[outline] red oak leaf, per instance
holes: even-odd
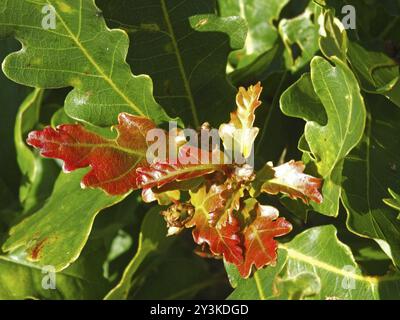
[[[216,171],[223,169],[222,158],[222,154],[218,149],[213,153],[199,149],[189,145],[185,145],[179,149],[179,152],[176,161],[171,161],[169,160],[161,162],[159,161],[154,163],[149,166],[141,167],[137,169],[138,176],[137,179],[137,185],[141,188],[147,189],[156,187],[161,188],[168,184],[197,178]]]
[[[39,149],[42,156],[64,160],[64,170],[68,172],[73,170],[90,166],[91,170],[82,180],[82,187],[98,187],[113,195],[123,194],[133,189],[137,189],[136,178],[136,168],[147,166],[146,153],[148,146],[146,140],[146,135],[148,131],[155,128],[155,124],[150,119],[121,113],[118,118],[119,124],[115,127],[118,133],[117,139],[107,139],[87,130],[81,125],[68,124],[59,126],[55,129],[47,126],[44,130],[30,132],[26,143]]]
[[[242,263],[243,259],[242,249],[240,245],[241,240],[238,234],[240,230],[240,225],[238,220],[231,214],[226,215],[226,219],[223,223],[214,224],[211,220],[215,213],[222,210],[223,213],[226,201],[221,194],[224,189],[223,186],[212,185],[207,192],[205,185],[195,193],[191,193],[191,202],[195,209],[194,217],[186,225],[186,227],[196,227],[193,231],[193,237],[195,242],[200,245],[207,243],[212,253],[216,255],[223,255],[226,261],[238,265]]]
[[[244,262],[240,265],[238,265],[238,269],[242,277],[246,278],[250,276],[253,265],[258,269],[268,265],[275,265],[277,258],[277,243],[274,239],[275,237],[282,236],[288,233],[292,230],[292,225],[283,218],[278,218],[279,214],[277,209],[269,206],[262,206],[256,203],[256,208],[258,216],[256,218],[251,224],[247,226],[243,232],[244,242]]]
[[[319,190],[321,188],[322,180],[303,173],[306,166],[300,161],[295,162],[293,160],[289,162],[274,168],[270,162],[257,174],[257,177],[253,187],[258,191],[260,191],[275,195],[279,193],[283,193],[294,199],[301,198],[307,205],[310,199],[311,200],[317,203],[322,203],[323,198]]]

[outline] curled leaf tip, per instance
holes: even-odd
[[[252,85],[247,89],[240,87],[236,98],[237,109],[230,114],[230,123],[222,124],[219,129],[219,134],[224,144],[225,148],[239,152],[246,158],[250,157],[254,142],[259,132],[259,128],[253,127],[255,119],[255,110],[261,105],[260,96],[262,91],[262,87],[260,81],[256,85]]]
[[[322,184],[322,179],[317,178],[307,174],[304,174],[305,166],[302,161],[290,161],[274,168],[272,163],[267,163],[261,171],[257,173],[257,178],[253,186],[255,193],[260,192],[265,192],[274,195],[282,193],[293,199],[301,199],[304,203],[308,204],[310,200],[320,204],[323,200],[323,197],[320,191]]]

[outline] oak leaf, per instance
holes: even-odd
[[[295,162],[296,161],[291,161],[276,167],[273,167],[272,163],[267,163],[262,170],[258,172],[257,177],[253,185],[253,194],[257,195],[260,192],[265,192],[274,195],[281,193],[288,195],[290,198],[295,199],[299,198],[303,200],[304,203],[308,204],[310,200],[320,204],[323,200],[323,198],[319,190],[322,184],[322,180],[310,175],[304,174],[305,165],[300,161]]]
[[[250,86],[247,90],[241,86],[236,98],[237,110],[230,115],[230,122],[227,124],[222,124],[219,129],[219,133],[226,149],[232,150],[235,152],[240,152],[243,157],[247,158],[250,156],[253,145],[260,129],[253,127],[255,119],[255,110],[261,105],[261,101],[259,100],[262,90],[260,82],[254,86]]]
[[[208,191],[206,186],[201,187],[197,192],[191,192],[191,202],[195,209],[194,217],[188,222],[187,227],[195,227],[193,231],[193,237],[196,243],[200,245],[207,243],[211,252],[215,255],[223,255],[226,261],[235,264],[240,264],[243,260],[242,249],[240,245],[241,240],[239,236],[240,226],[239,222],[236,217],[232,214],[227,215],[226,220],[222,223],[216,226],[212,220],[214,215],[224,209],[226,201],[223,197],[222,192],[225,186],[212,185]]]
[[[254,264],[256,269],[259,269],[268,265],[275,265],[277,258],[277,241],[273,238],[285,235],[292,230],[292,226],[288,221],[283,218],[279,218],[279,213],[276,208],[269,206],[262,206],[256,203],[255,208],[257,215],[254,221],[245,228],[243,232],[244,244],[244,260],[242,264],[238,265],[238,269],[242,277],[246,278],[250,276]]]
[[[198,178],[224,168],[220,151],[216,149],[216,156],[213,162],[213,153],[189,145],[185,145],[179,148],[178,156],[175,161],[171,161],[168,159],[161,161],[157,161],[149,165],[137,168],[137,185],[141,188],[147,189],[156,187],[161,188],[169,184]]]
[[[80,168],[91,167],[90,171],[85,175],[82,181],[82,187],[100,188],[112,195],[123,194],[138,187],[136,181],[137,177],[136,168],[147,166],[146,154],[147,148],[146,135],[148,131],[155,128],[155,124],[148,118],[136,116],[125,113],[121,113],[118,118],[118,123],[115,127],[118,133],[117,139],[108,139],[88,130],[84,126],[77,124],[69,124],[61,125],[56,128],[47,127],[43,130],[30,132],[26,143],[39,149],[42,156],[50,158],[56,158],[64,161],[63,170],[69,172]]]

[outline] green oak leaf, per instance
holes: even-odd
[[[109,209],[96,220],[91,234],[88,241],[78,259],[67,268],[54,274],[50,274],[52,266],[39,266],[12,256],[0,256],[0,299],[49,299],[53,300],[92,299],[101,299],[112,286],[103,269],[103,265],[113,250],[111,245],[118,234],[118,230],[129,224],[134,224],[130,227],[135,231],[135,223],[139,222],[136,214],[133,218],[130,213],[135,209],[137,200],[132,197]],[[47,289],[52,280],[56,288]]]
[[[200,291],[221,282],[221,275],[209,271],[206,261],[194,255],[192,246],[187,243],[186,239],[166,238],[167,228],[165,222],[160,214],[161,208],[157,206],[152,208],[146,213],[140,229],[138,244],[136,252],[134,256],[126,267],[121,278],[113,289],[109,291],[105,298],[107,300],[132,299],[136,300],[147,299],[188,299],[192,298]]]
[[[322,19],[320,22],[320,33],[319,46],[323,54],[328,58],[335,56],[345,62],[347,61],[348,41],[346,31],[343,26],[339,19],[337,19],[329,9],[322,15]]]
[[[282,57],[284,48],[282,44],[277,44],[272,48],[261,55],[256,59],[251,64],[246,67],[235,70],[230,73],[229,77],[235,86],[239,86],[244,83],[255,83],[260,80],[264,85],[272,75],[280,73],[285,72],[285,67],[284,62]],[[267,91],[271,92],[271,88]]]
[[[38,266],[53,265],[57,271],[63,270],[78,258],[87,240],[96,216],[102,209],[113,205],[122,200],[124,196],[110,197],[100,190],[91,189],[81,190],[80,182],[86,170],[79,170],[68,174],[60,173],[51,196],[42,208],[12,228],[9,237],[1,248],[22,263],[26,262]]]
[[[345,160],[343,174],[344,178],[342,196],[343,203],[348,213],[347,223],[350,230],[359,235],[377,240],[387,255],[392,258],[396,265],[400,267],[400,222],[397,218],[398,212],[381,201],[388,196],[387,189],[390,188],[399,193],[400,169],[400,140],[399,136],[400,122],[400,110],[388,101],[379,96],[369,96],[366,101],[369,108],[369,114],[366,129],[360,145],[349,154]]]
[[[123,29],[128,33],[131,40],[131,44],[127,60],[135,72],[149,74],[154,82],[154,95],[157,101],[173,116],[177,116],[183,119],[186,124],[198,127],[204,122],[208,122],[215,126],[226,120],[226,115],[234,105],[235,90],[227,79],[226,72],[227,59],[230,52],[243,47],[247,30],[245,21],[238,17],[218,17],[215,13],[215,3],[211,1],[183,0],[116,0],[112,1],[102,0],[97,2],[103,10],[106,20],[109,24]],[[208,116],[212,113],[213,117]]]
[[[397,30],[400,22],[395,16],[399,16],[400,4],[397,0],[315,0],[313,1],[328,9],[334,9],[337,18],[342,19],[348,14],[348,11],[342,11],[346,5],[350,5],[355,8],[356,18],[356,30],[349,29],[347,33],[352,34],[352,38],[360,39],[366,41],[381,39],[386,39],[388,35],[390,36],[398,34]]]
[[[120,215],[115,211],[121,206],[116,206],[107,210],[107,214],[102,215],[96,222],[94,226],[88,242],[77,260],[67,268],[59,272],[53,273],[52,265],[40,266],[12,256],[0,255],[0,299],[49,299],[53,300],[94,299],[101,299],[111,286],[111,284],[107,279],[103,273],[103,264],[110,249],[110,244],[116,232],[124,222]],[[118,218],[118,223],[112,223]],[[128,202],[131,206],[133,202]]]
[[[65,100],[65,108],[68,115],[75,119],[103,126],[108,126],[116,123],[118,113],[123,112],[149,117],[158,123],[170,119],[154,99],[151,79],[145,75],[134,76],[125,60],[128,51],[129,39],[125,31],[108,28],[93,0],[71,0],[67,2],[55,0],[14,0],[5,2],[4,10],[0,11],[0,37],[13,36],[21,42],[23,49],[8,56],[3,63],[3,72],[14,81],[31,87],[48,88],[74,87]],[[47,23],[53,13],[55,21],[55,30]]]
[[[275,278],[283,269],[287,260],[287,255],[285,251],[278,251],[278,259],[275,266],[269,266],[263,269],[256,271],[249,279],[243,279],[238,272],[236,267],[232,264],[225,263],[225,267],[227,272],[230,283],[234,290],[228,297],[227,299],[236,300],[265,300],[271,298],[273,295],[272,289],[274,285]]]
[[[160,214],[160,207],[154,207],[147,212],[143,222],[142,221],[141,230],[139,236],[139,242],[136,253],[135,255],[126,268],[121,278],[117,284],[105,297],[106,300],[112,300],[127,299],[131,291],[139,283],[144,280],[140,267],[155,255],[166,250],[171,244],[174,239],[172,238],[166,238],[167,230],[166,225]]]
[[[65,112],[64,108],[60,108],[52,115],[50,123],[53,128],[57,127],[58,125],[67,124],[76,124],[76,121],[68,116]]]
[[[282,10],[289,2],[289,0],[271,0],[267,1],[263,0],[219,0],[219,7],[221,15],[225,17],[232,16],[240,16],[247,22],[249,31],[248,32],[244,49],[236,51],[233,55],[237,65],[237,68],[242,68],[250,64],[261,55],[273,48],[278,39],[278,32],[273,21],[278,20]]]
[[[398,211],[400,211],[400,194],[395,193],[393,190],[389,189],[389,192],[392,197],[393,198],[384,199],[384,202],[389,206],[397,210]],[[400,214],[398,218],[399,220],[400,218]]]
[[[318,33],[319,25],[314,21],[318,16],[321,9],[311,2],[303,14],[291,19],[282,19],[279,23],[279,33],[282,39],[286,49],[284,53],[284,56],[286,67],[294,73],[306,65],[312,58],[318,50],[318,39],[319,35]]]
[[[363,98],[360,93],[360,89],[355,77],[349,68],[338,58],[332,57],[335,67],[321,57],[315,57],[311,63],[311,75],[305,75],[285,92],[281,98],[281,110],[287,115],[304,119],[306,122],[303,145],[306,141],[309,151],[305,153],[305,158],[309,163],[309,167],[314,167],[317,172],[324,180],[322,191],[324,199],[321,205],[312,204],[314,210],[329,216],[337,216],[339,208],[339,201],[342,179],[342,168],[344,159],[348,154],[360,141],[364,131],[366,118],[366,112]],[[322,121],[326,118],[326,123]]]
[[[384,95],[395,104],[400,107],[400,78],[399,67],[397,63],[386,55],[385,53],[366,49],[357,43],[353,42],[350,42],[348,54],[348,58],[352,67],[360,81],[363,89],[368,92]]]
[[[47,289],[42,284],[48,284],[51,278],[49,273],[53,269],[45,268],[42,269],[31,265],[22,263],[0,255],[0,299],[4,300],[27,299],[49,299],[54,300],[58,299],[62,300],[83,299],[98,299],[102,297],[107,287],[105,281],[99,281],[99,278],[94,276],[94,270],[97,266],[91,261],[96,261],[96,252],[83,255],[75,264],[63,271],[55,274],[55,289]]]
[[[400,298],[398,289],[400,285],[400,275],[396,274],[379,277],[364,276],[355,261],[351,249],[337,239],[335,226],[328,225],[309,229],[298,235],[290,242],[279,245],[278,261],[276,267],[268,267],[256,272],[253,277],[246,280],[237,277],[233,269],[228,266],[227,270],[232,284],[235,289],[228,299],[266,299],[270,300],[281,299],[333,299],[346,300],[350,299],[361,300],[383,299],[388,298]]]
[[[4,193],[11,194],[7,201],[1,202],[0,207],[10,205],[10,202],[18,202],[17,195],[21,176],[17,164],[15,160],[16,154],[15,146],[13,141],[14,133],[14,121],[19,107],[24,98],[29,93],[28,89],[13,82],[6,78],[4,74],[0,70],[0,99],[1,103],[0,112],[0,137],[1,141],[0,146],[0,154],[8,156],[0,156],[0,179],[2,182],[0,188],[0,193]],[[0,62],[11,52],[18,49],[18,46],[15,40],[11,39],[0,40]]]
[[[39,208],[43,202],[50,194],[52,190],[55,178],[58,174],[60,168],[54,161],[41,157],[25,144],[25,140],[29,131],[33,130],[38,125],[41,106],[44,92],[40,89],[35,89],[24,101],[19,110],[16,117],[14,133],[14,139],[17,155],[17,161],[23,177],[20,188],[19,200],[23,208],[24,213],[26,213]]]

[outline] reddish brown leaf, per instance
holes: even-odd
[[[303,173],[305,168],[304,164],[300,161],[296,162],[293,160],[277,167],[272,167],[272,164],[268,163],[258,174],[254,186],[256,193],[260,191],[275,195],[279,193],[283,193],[294,199],[300,198],[307,204],[311,200],[318,203],[322,202],[323,198],[319,190],[321,188],[322,180]]]
[[[137,188],[136,179],[136,168],[147,166],[146,153],[148,146],[146,142],[146,135],[148,131],[155,128],[155,124],[147,118],[121,113],[118,119],[119,123],[116,127],[118,134],[117,139],[107,139],[89,131],[80,125],[61,125],[55,129],[48,127],[41,131],[31,132],[27,140],[28,144],[40,149],[42,156],[64,160],[64,170],[68,172],[73,170],[90,166],[91,170],[83,179],[82,183],[83,187],[98,187],[113,195],[122,194]]]
[[[211,220],[217,211],[223,210],[226,201],[221,194],[223,187],[214,185],[207,191],[205,185],[195,193],[191,193],[191,200],[192,204],[195,208],[195,213],[193,217],[185,227],[196,227],[193,231],[193,237],[196,243],[200,245],[207,243],[212,253],[216,255],[223,255],[226,261],[237,265],[242,263],[243,260],[242,249],[240,245],[241,240],[238,234],[240,230],[240,226],[238,221],[232,214],[228,214],[225,221],[214,226]]]
[[[274,239],[275,237],[282,236],[288,233],[292,230],[292,225],[283,218],[278,218],[279,213],[275,208],[268,206],[261,206],[257,204],[258,215],[254,221],[244,229],[243,233],[244,239],[244,254],[245,258],[243,263],[237,267],[242,277],[247,278],[251,273],[253,265],[258,269],[268,265],[275,265],[277,258],[277,243]]]
[[[178,201],[167,209],[161,213],[167,223],[168,231],[168,236],[177,234],[181,232],[185,228],[187,223],[191,220],[194,214],[195,210],[193,206],[189,203],[182,203]]]
[[[244,189],[240,185],[236,185],[229,180],[228,180],[223,184],[219,186],[220,197],[222,200],[222,207],[210,213],[209,218],[209,223],[215,226],[219,227],[225,224],[229,217],[233,215],[235,211],[239,210],[240,206],[240,202],[244,194]]]
[[[196,224],[196,228],[193,231],[193,237],[196,243],[199,244],[207,243],[212,253],[216,255],[223,255],[226,261],[230,263],[239,264],[243,261],[242,250],[240,243],[240,238],[238,234],[240,227],[238,220],[231,215],[229,215],[228,219],[224,225],[217,227],[209,224],[205,215],[201,215],[197,214],[192,221]]]
[[[174,164],[172,161],[156,162],[148,166],[138,168],[137,171],[138,175],[137,180],[137,185],[141,188],[161,188],[168,184],[197,178],[216,171],[223,169],[222,158],[222,154],[217,150],[215,159],[219,159],[216,163],[212,161],[213,153],[189,146],[181,147],[176,160]]]

